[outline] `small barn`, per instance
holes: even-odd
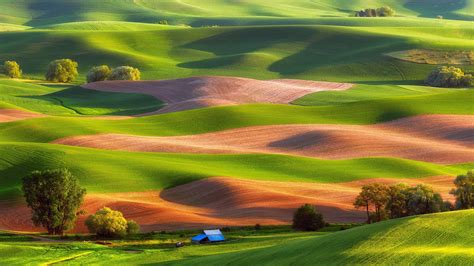
[[[214,230],[204,230],[202,234],[197,235],[191,238],[192,242],[193,243],[203,244],[206,243],[212,243],[225,241],[225,238],[221,231],[218,229]]]

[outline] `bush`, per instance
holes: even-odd
[[[20,78],[22,74],[22,72],[18,63],[14,61],[5,61],[3,67],[3,71],[5,75],[11,78]]]
[[[443,66],[437,68],[431,72],[425,80],[425,84],[432,86],[439,87],[467,87],[472,85],[473,80],[473,76],[470,74],[465,74],[462,69],[451,66],[447,67],[448,66]]]
[[[109,80],[140,80],[140,71],[136,68],[135,68],[128,66],[119,66],[121,67],[114,68],[111,73],[109,77]]]
[[[377,16],[382,17],[391,17],[395,15],[395,11],[390,7],[389,6],[386,6],[379,8],[376,10]]]
[[[96,212],[95,214],[88,217],[85,223],[89,231],[98,235],[98,236],[111,237],[123,236],[126,235],[128,227],[127,220],[123,216],[122,212],[112,210],[112,209],[105,207]]]
[[[323,228],[325,224],[322,214],[317,212],[314,206],[309,204],[305,204],[296,210],[294,214],[293,221],[293,228],[298,230],[309,231],[314,231]]]
[[[75,80],[78,75],[78,63],[69,59],[58,59],[60,60],[55,60],[51,62],[48,66],[47,72],[45,76],[46,80],[54,82],[71,82]]]
[[[109,77],[111,73],[111,70],[109,66],[105,65],[100,65],[102,66],[94,66],[87,74],[87,82],[89,83],[107,80]]]
[[[127,235],[135,235],[140,233],[140,228],[139,224],[132,220],[129,220],[127,223]]]

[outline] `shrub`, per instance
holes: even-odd
[[[78,63],[69,59],[59,59],[51,62],[48,66],[47,72],[45,76],[46,80],[54,82],[71,82],[75,80],[78,75],[77,66],[78,68]]]
[[[376,10],[377,16],[382,17],[391,17],[395,15],[395,12],[391,7],[387,6],[383,6],[385,7],[381,7]]]
[[[126,235],[128,227],[127,220],[123,216],[122,212],[112,210],[112,209],[105,207],[96,212],[95,214],[88,217],[85,223],[89,231],[98,235],[98,236],[111,237],[123,236]]]
[[[100,65],[102,66],[94,66],[87,74],[87,82],[89,83],[107,80],[109,77],[111,73],[111,70],[109,66],[105,65]]]
[[[140,80],[140,71],[136,68],[135,68],[128,66],[119,66],[121,67],[114,68],[111,73],[109,77],[109,80]]]
[[[305,204],[298,208],[294,214],[293,221],[293,228],[298,230],[309,231],[314,231],[323,228],[325,224],[322,214],[316,211],[315,207],[309,204]]]
[[[443,66],[437,68],[430,73],[424,82],[428,85],[438,87],[467,87],[472,85],[473,80],[473,76],[470,74],[465,74],[463,70],[459,68],[451,66]]]
[[[5,61],[3,67],[3,71],[5,75],[11,78],[20,78],[22,74],[22,70],[20,69],[20,65],[15,61]]]
[[[61,169],[57,170],[35,171],[24,178],[22,188],[27,204],[32,210],[32,220],[36,227],[40,225],[47,229],[49,234],[55,235],[57,234],[61,235],[66,231],[74,227],[78,212],[83,200],[86,190],[80,187],[77,179],[66,169]]]
[[[140,228],[139,224],[132,220],[128,220],[130,221],[127,221],[127,235],[135,235],[140,233]]]

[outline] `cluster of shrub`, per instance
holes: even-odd
[[[27,205],[32,209],[32,221],[37,226],[41,226],[47,230],[49,235],[64,235],[65,232],[74,228],[77,217],[86,213],[80,209],[83,202],[86,190],[80,186],[78,180],[66,169],[58,169],[54,170],[35,171],[23,178],[22,188]],[[140,233],[140,226],[132,220],[126,220],[121,212],[104,207],[86,219],[85,223],[90,232],[102,237],[123,237],[127,235],[132,235]]]
[[[390,186],[378,183],[374,183],[363,186],[361,191],[354,202],[354,206],[359,209],[364,209],[367,214],[367,223],[378,222],[387,219],[391,219],[415,215],[440,212],[462,209],[469,209],[474,207],[474,176],[473,171],[468,171],[466,175],[458,175],[454,181],[455,188],[449,192],[456,197],[456,201],[454,205],[448,201],[444,201],[439,193],[435,193],[432,188],[426,185],[419,185],[412,187],[405,184],[398,184]]]
[[[395,11],[390,7],[389,6],[386,6],[375,9],[373,8],[368,8],[363,10],[357,11],[355,13],[355,17],[391,17],[395,15]]]
[[[120,66],[113,69],[106,65],[92,67],[87,74],[87,83],[108,80],[140,80],[141,73],[138,69],[130,66]],[[45,77],[46,81],[57,82],[61,82],[65,83],[72,82],[78,77],[78,63],[70,59],[58,59],[49,63]],[[0,71],[10,78],[20,78],[22,75],[22,71],[19,64],[15,61],[5,61]]]
[[[460,68],[452,66],[440,66],[432,71],[425,80],[425,84],[436,87],[468,87],[473,85],[474,79],[473,75],[470,73],[466,73]]]

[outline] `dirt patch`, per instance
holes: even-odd
[[[379,156],[384,157],[396,157],[438,163],[450,164],[474,161],[474,116],[446,115],[428,115],[402,119],[384,124],[363,126],[355,125],[277,125],[248,127],[197,135],[170,137],[153,137],[113,134],[68,137],[54,142],[58,144],[116,150],[155,152],[194,153],[213,154],[244,153],[274,153],[307,156],[328,159],[342,159]]]
[[[33,118],[44,117],[47,115],[36,113],[30,112],[22,110],[14,109],[0,109],[0,122],[9,122],[27,119]]]
[[[470,65],[474,64],[474,51],[443,51],[439,50],[417,49],[410,50],[400,51],[389,53],[387,55],[401,60],[421,64],[428,64],[437,65],[441,64],[462,65]]]
[[[250,103],[288,103],[310,93],[329,90],[345,90],[351,88],[353,84],[343,83],[322,82],[284,79],[263,81],[245,78],[231,77],[206,76],[172,80],[150,81],[108,81],[92,83],[83,85],[84,88],[110,92],[139,93],[150,95],[159,99],[167,103],[168,105],[157,111],[146,115],[179,111],[204,107]]]
[[[449,191],[452,187],[453,177],[442,176],[418,179],[370,179],[351,182],[329,184],[246,180],[221,177],[211,178],[193,182],[160,192],[144,192],[101,194],[90,194],[86,197],[85,204],[81,207],[90,214],[105,206],[122,211],[127,219],[132,219],[138,222],[144,231],[190,229],[245,225],[254,225],[258,223],[265,225],[287,224],[291,222],[293,212],[296,208],[305,203],[314,204],[324,215],[328,222],[361,222],[365,220],[364,211],[355,210],[352,204],[362,185],[373,182],[380,182],[388,184],[393,184],[402,182],[414,185],[422,183],[432,185],[435,190],[441,193],[445,199],[452,200]],[[33,227],[30,220],[30,211],[23,203],[2,201],[0,205],[0,228],[25,231],[41,231],[41,229]],[[87,232],[84,222],[84,216],[77,221],[76,232]]]

